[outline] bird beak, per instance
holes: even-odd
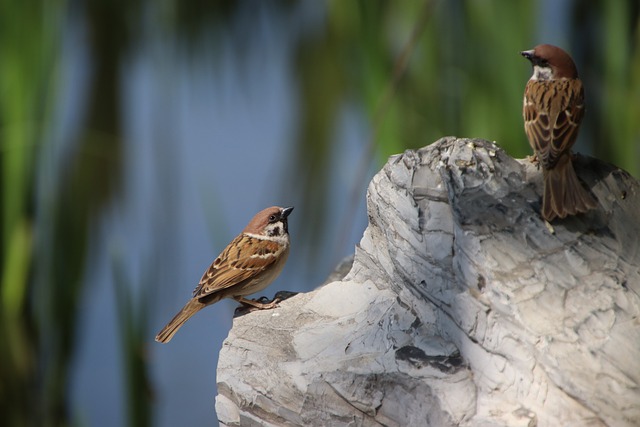
[[[530,60],[533,58],[534,54],[534,50],[528,50],[520,52],[521,55],[529,60]]]
[[[290,214],[293,211],[294,207],[286,207],[288,208],[283,208],[281,214],[281,218],[287,218]]]

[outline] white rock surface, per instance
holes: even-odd
[[[402,426],[640,426],[640,185],[628,174],[596,160],[577,156],[575,163],[580,177],[589,185],[601,205],[598,210],[547,225],[540,217],[541,172],[527,160],[516,161],[490,142],[449,137],[422,149],[394,156],[372,180],[368,193],[369,225],[357,250],[351,271],[343,278],[282,302],[279,308],[237,317],[219,356],[216,408],[221,425]]]

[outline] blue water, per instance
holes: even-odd
[[[176,40],[152,31],[147,39],[141,40],[122,70],[123,82],[125,141],[123,191],[92,229],[84,300],[81,307],[77,354],[72,367],[71,401],[74,418],[83,424],[95,426],[123,425],[125,421],[125,394],[114,286],[113,265],[120,262],[135,294],[150,285],[154,292],[144,303],[150,314],[147,350],[154,398],[154,425],[165,426],[216,425],[214,406],[217,356],[231,325],[235,302],[225,300],[199,313],[187,323],[167,346],[153,342],[154,334],[184,305],[205,269],[232,237],[239,233],[256,211],[273,204],[301,208],[303,197],[293,191],[299,178],[295,176],[291,156],[299,113],[299,96],[291,52],[295,38],[318,30],[323,15],[320,7],[317,14],[309,14],[307,4],[297,19],[288,20],[286,26],[269,15],[245,37],[243,55],[238,54],[236,34],[223,34],[214,47],[205,42],[190,53]],[[355,175],[370,134],[358,108],[346,106],[340,115],[335,133],[340,151],[335,153],[328,185],[331,198],[327,211],[335,226],[327,228],[318,260],[303,259],[304,249],[319,243],[299,239],[302,228],[316,226],[305,222],[298,208],[290,217],[292,252],[283,274],[264,293],[271,296],[278,290],[308,291],[322,281],[341,257],[352,252],[366,224],[365,199],[366,183],[358,193],[356,216],[343,246],[338,235],[347,212]],[[70,29],[63,53],[63,79],[66,89],[61,100],[61,136],[82,115],[81,94],[91,74],[81,23]]]

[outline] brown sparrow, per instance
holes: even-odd
[[[578,76],[577,69],[572,59],[564,50],[551,45],[544,44],[520,53],[533,64],[533,74],[525,87],[523,113],[527,137],[536,157],[542,166],[544,182],[542,209],[542,217],[548,221],[584,212],[597,206],[595,200],[579,181],[572,165],[571,148],[576,141],[578,130],[584,114],[584,92],[582,83]]]
[[[242,303],[260,309],[275,308],[277,300],[267,304],[252,300],[243,297],[263,290],[280,274],[288,257],[290,246],[287,218],[294,208],[270,207],[257,213],[242,232],[233,240],[228,245],[205,272],[193,293],[193,297],[171,321],[158,333],[155,340],[162,343],[169,342],[178,329],[192,316],[204,307],[217,302],[224,298],[232,298]]]

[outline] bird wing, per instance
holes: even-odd
[[[580,124],[584,115],[584,92],[583,87],[579,79],[568,79],[560,81],[529,81],[525,92],[524,109],[525,130],[531,146],[545,169],[553,168],[562,154],[568,151],[575,142]],[[541,106],[548,106],[548,108],[541,108]]]
[[[218,291],[252,279],[258,276],[278,260],[280,254],[285,248],[275,242],[254,237],[242,233],[234,239],[216,259],[203,275],[198,285],[193,292],[193,296],[198,298],[206,296]]]

